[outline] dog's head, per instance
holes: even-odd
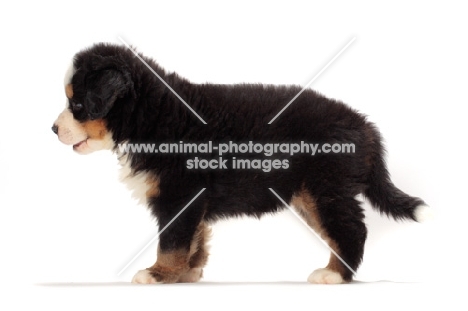
[[[74,150],[81,154],[85,154],[104,149],[112,149],[114,145],[111,132],[108,128],[107,116],[112,110],[117,101],[131,92],[133,85],[131,78],[126,66],[119,57],[105,46],[101,45],[77,54],[72,65],[65,78],[65,93],[67,97],[67,106],[54,123],[52,129],[62,143],[73,146]]]

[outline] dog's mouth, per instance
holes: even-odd
[[[87,143],[87,138],[81,141],[76,144],[73,145],[73,149],[76,150],[77,150],[82,146]]]

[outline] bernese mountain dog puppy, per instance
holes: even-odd
[[[362,259],[367,232],[362,207],[356,196],[362,193],[377,210],[396,219],[421,220],[430,210],[421,199],[405,194],[391,182],[384,159],[384,149],[379,131],[361,114],[341,102],[327,98],[309,89],[300,94],[274,121],[270,122],[302,88],[298,86],[281,86],[254,84],[223,85],[217,84],[194,84],[174,73],[168,73],[152,60],[124,46],[100,43],[77,53],[66,76],[65,88],[68,104],[51,128],[62,143],[72,146],[81,155],[104,149],[113,150],[122,165],[122,179],[154,215],[161,230],[155,265],[137,273],[133,279],[135,283],[197,282],[200,278],[208,257],[207,242],[210,233],[209,224],[224,218],[243,215],[258,217],[266,213],[273,213],[291,206],[329,245],[331,256],[326,268],[315,270],[307,280],[312,283],[333,284],[351,281]],[[353,146],[351,152],[330,152],[331,147],[343,145]],[[123,148],[142,144],[157,146],[154,150]],[[185,152],[187,143],[191,152]],[[310,152],[316,146],[315,154]]]

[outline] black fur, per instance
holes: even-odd
[[[73,101],[84,103],[84,109],[74,112],[75,118],[82,121],[104,117],[116,143],[208,142],[223,143],[228,141],[243,142],[286,143],[304,141],[312,143],[355,143],[355,154],[328,154],[284,156],[275,154],[273,158],[289,160],[289,168],[265,172],[261,170],[190,170],[186,168],[186,160],[194,158],[195,154],[131,154],[131,166],[135,172],[154,172],[160,179],[160,195],[150,199],[149,205],[161,229],[203,188],[207,190],[160,236],[160,248],[165,251],[188,247],[199,222],[203,220],[212,221],[222,218],[241,215],[259,216],[283,209],[283,204],[267,189],[272,188],[287,202],[301,189],[306,189],[316,200],[320,220],[329,237],[337,243],[341,255],[353,269],[357,268],[362,259],[366,234],[363,211],[355,197],[362,193],[371,201],[376,209],[397,219],[414,219],[414,208],[423,201],[405,194],[391,183],[384,160],[384,152],[379,132],[364,116],[342,103],[325,97],[311,90],[306,90],[269,126],[269,122],[302,88],[298,86],[280,86],[253,84],[225,85],[191,83],[173,73],[167,73],[152,60],[144,57],[145,61],[206,121],[206,126],[125,47],[106,44],[99,44],[77,54],[74,61],[77,71],[72,80],[75,94]],[[232,157],[268,159],[265,155],[237,155],[224,155],[227,160]],[[199,154],[201,158],[218,158],[216,154]],[[343,277],[348,280],[353,276],[349,270]]]

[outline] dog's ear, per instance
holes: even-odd
[[[102,69],[94,72],[86,78],[86,85],[85,106],[91,119],[98,119],[102,118],[108,114],[117,99],[122,97],[131,91],[132,85],[131,81],[129,79],[122,71],[114,69]]]

